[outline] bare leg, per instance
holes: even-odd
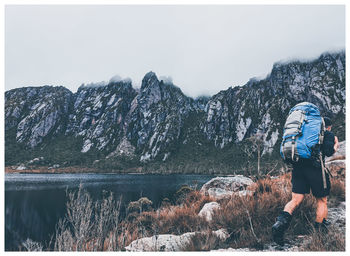
[[[304,198],[304,194],[293,193],[292,191],[292,197],[291,201],[288,202],[285,206],[284,211],[288,212],[291,216],[293,212],[297,207],[298,207],[303,200]]]
[[[328,214],[327,201],[327,197],[324,197],[320,198],[316,198],[317,202],[316,217],[316,222],[320,223],[324,220],[322,219],[326,219]]]
[[[292,193],[292,199],[286,204],[284,209],[276,219],[276,221],[272,227],[272,231],[273,239],[276,243],[280,245],[284,245],[284,233],[288,228],[290,224],[292,216],[293,211],[298,207],[303,200],[304,198],[304,194],[302,194]]]

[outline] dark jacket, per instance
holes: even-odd
[[[334,150],[335,139],[335,135],[331,132],[327,130],[326,130],[324,134],[324,138],[322,148],[321,147],[324,158],[326,156],[328,157],[333,155],[335,151]]]

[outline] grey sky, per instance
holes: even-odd
[[[6,6],[5,14],[5,90],[25,86],[54,85],[62,85],[75,92],[82,83],[107,81],[113,76],[130,77],[133,81],[134,87],[138,87],[145,73],[152,70],[159,76],[170,76],[175,84],[181,88],[186,95],[193,96],[204,94],[212,95],[230,86],[243,85],[252,77],[264,77],[270,72],[274,62],[294,58],[308,59],[316,57],[325,51],[345,49],[345,6],[240,6],[236,5],[220,6],[36,6]]]

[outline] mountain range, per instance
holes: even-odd
[[[17,88],[5,92],[5,165],[13,165],[40,157],[44,159],[44,164],[79,165],[84,164],[97,166],[103,164],[108,168],[122,168],[150,165],[158,169],[170,162],[180,168],[198,170],[200,165],[210,166],[212,172],[216,168],[229,169],[236,163],[244,164],[243,159],[246,153],[241,149],[248,141],[247,139],[258,135],[262,142],[262,156],[278,158],[278,150],[285,120],[291,107],[300,102],[307,101],[316,104],[324,115],[330,116],[334,122],[334,130],[340,140],[345,139],[345,51],[332,53],[324,53],[319,58],[309,61],[295,61],[275,63],[270,74],[262,79],[251,79],[245,85],[230,87],[212,96],[193,98],[186,96],[180,88],[168,81],[160,80],[154,72],[147,73],[142,80],[141,88],[135,89],[130,80],[113,79],[109,83],[81,85],[75,94],[63,86],[41,86]],[[186,167],[190,161],[191,165]]]

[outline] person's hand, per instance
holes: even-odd
[[[334,150],[335,152],[338,151],[339,147],[339,142],[337,136],[335,136],[334,143]]]

